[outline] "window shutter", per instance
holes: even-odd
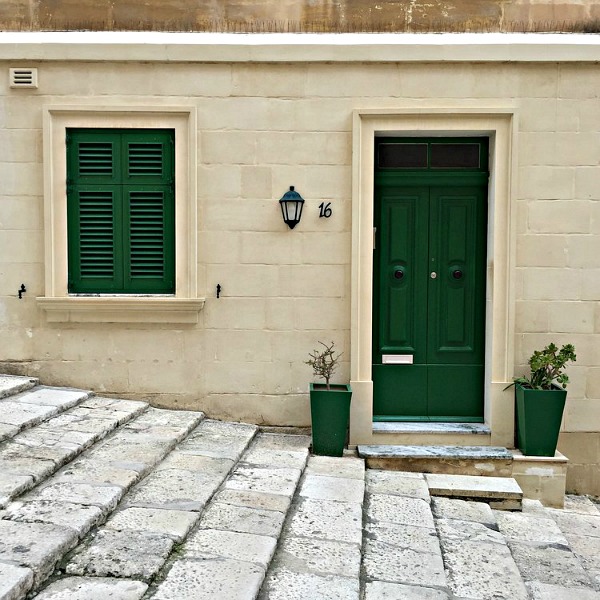
[[[67,209],[69,233],[69,292],[92,293],[155,293],[170,294],[175,292],[175,237],[174,158],[174,132],[170,130],[96,130],[79,129],[68,131],[67,144]]]

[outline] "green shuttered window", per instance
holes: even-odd
[[[174,130],[67,129],[68,288],[70,293],[124,293],[175,294],[175,237],[174,158]]]

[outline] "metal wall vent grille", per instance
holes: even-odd
[[[37,68],[28,68],[24,67],[22,68],[9,68],[10,88],[38,88]]]

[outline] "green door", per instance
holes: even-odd
[[[478,138],[454,140],[378,140],[376,146],[373,347],[374,420],[483,421],[483,403],[487,213],[487,140]],[[407,167],[405,154],[421,154]],[[468,146],[466,159],[464,153],[462,146]],[[451,152],[459,152],[458,160]]]

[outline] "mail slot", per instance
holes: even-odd
[[[391,354],[389,355],[382,355],[382,364],[413,364],[413,354]]]

